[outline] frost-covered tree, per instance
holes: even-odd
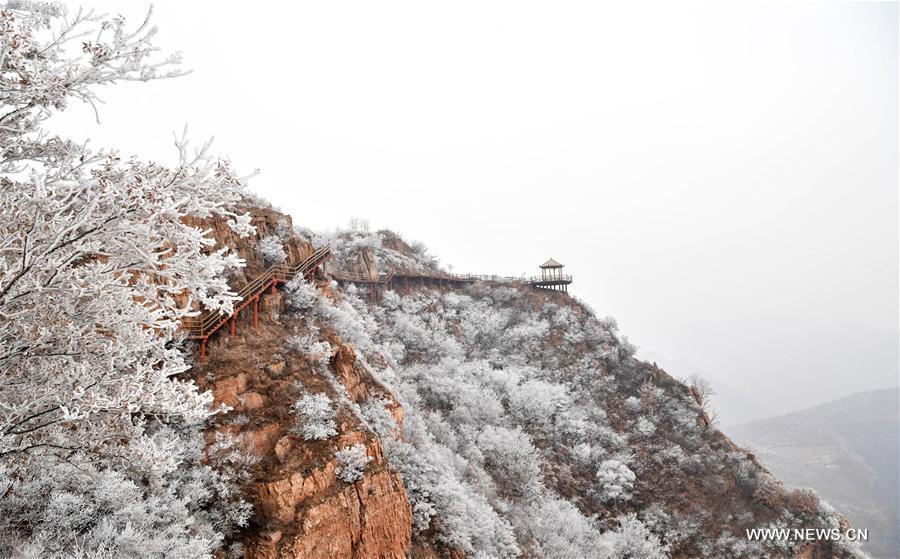
[[[239,457],[217,441],[208,446],[200,431],[212,412],[212,397],[178,376],[190,367],[179,346],[179,325],[202,307],[229,313],[236,298],[223,277],[243,262],[194,224],[216,215],[242,236],[253,231],[248,217],[230,210],[242,197],[242,183],[225,162],[209,157],[207,145],[192,151],[184,138],[176,140],[177,161],[170,167],[102,151],[48,133],[45,122],[75,99],[96,107],[98,87],[122,81],[145,81],[179,74],[177,57],[157,59],[151,41],[156,31],[147,21],[132,31],[122,18],[107,18],[79,11],[71,17],[60,4],[20,1],[0,3],[0,557],[209,557],[233,528],[244,524],[250,511],[235,489],[240,477]]]
[[[535,450],[528,436],[517,430],[513,430],[501,427],[488,426],[478,435],[477,442],[479,450],[483,453],[485,461],[485,467],[494,474],[494,478],[498,481],[502,480],[503,487],[508,494],[515,495],[527,494],[534,491],[540,473]]]
[[[240,199],[242,184],[226,162],[208,157],[205,147],[192,152],[184,139],[176,141],[178,161],[172,168],[103,151],[93,152],[84,145],[52,135],[43,129],[45,121],[73,100],[96,104],[96,87],[122,81],[144,81],[178,74],[177,58],[155,60],[151,42],[156,30],[146,22],[131,31],[122,18],[103,18],[81,12],[70,18],[59,4],[9,1],[0,12],[0,262],[0,457],[15,458],[46,454],[63,455],[69,461],[156,459],[167,452],[148,440],[138,445],[129,443],[142,436],[144,420],[200,422],[211,413],[211,395],[200,393],[193,384],[176,378],[189,367],[182,353],[170,344],[182,320],[196,313],[194,302],[213,310],[230,311],[235,298],[222,273],[243,263],[225,248],[213,249],[214,240],[187,219],[222,216],[241,236],[252,231],[248,216],[237,216],[227,209]]]
[[[295,430],[306,440],[323,440],[337,435],[335,418],[336,414],[333,403],[327,395],[322,393],[314,394],[304,393],[292,406],[292,410],[298,418],[298,424]]]
[[[366,421],[372,429],[378,436],[386,439],[392,436],[396,431],[398,426],[396,420],[387,407],[393,405],[388,399],[381,398],[367,400],[361,408],[362,414]]]
[[[370,226],[369,221],[363,218],[357,217],[351,217],[348,221],[348,228],[350,231],[357,232],[367,233],[371,230]]]
[[[616,530],[610,531],[603,534],[603,546],[609,559],[665,559],[667,555],[667,549],[634,514],[628,514],[618,518],[619,524]]]
[[[509,404],[511,413],[525,425],[530,427],[547,429],[554,421],[556,414],[561,411],[568,401],[567,391],[564,386],[539,380],[529,380],[519,385],[511,388],[509,394]]]
[[[300,313],[313,307],[319,295],[317,289],[301,275],[299,273],[284,286],[285,307],[292,313]]]
[[[334,455],[338,465],[335,471],[337,477],[347,483],[354,483],[363,477],[365,468],[371,459],[367,454],[365,446],[360,443],[355,445],[346,447],[340,450],[336,451]]]
[[[597,479],[600,484],[600,495],[602,501],[607,502],[623,501],[631,498],[631,493],[636,476],[632,470],[625,463],[620,460],[614,459],[603,460],[597,471]]]
[[[325,340],[320,340],[315,336],[311,334],[301,336],[293,336],[286,341],[286,345],[287,349],[295,352],[314,362],[317,362],[323,366],[327,365],[332,354],[332,348],[330,343]]]
[[[685,382],[689,387],[692,396],[706,415],[706,420],[710,423],[714,423],[717,418],[717,414],[712,405],[712,398],[716,393],[711,384],[707,379],[698,374],[692,374]]]
[[[652,435],[656,429],[656,425],[652,421],[645,417],[640,417],[637,422],[636,428],[639,433],[646,436]]]
[[[559,559],[567,559],[600,558],[605,556],[601,547],[601,535],[590,519],[585,517],[571,502],[549,496],[544,496],[531,502],[523,515],[524,525],[527,536],[535,540],[535,556]]]
[[[282,264],[287,260],[287,255],[284,249],[282,239],[277,235],[268,235],[260,240],[257,246],[257,250],[264,261],[268,264]]]
[[[236,495],[235,461],[245,462],[244,455],[235,455],[230,444],[220,441],[213,452],[199,453],[203,442],[190,439],[203,437],[198,433],[185,437],[165,434],[181,447],[178,467],[152,473],[149,484],[126,469],[98,468],[90,463],[77,466],[66,463],[49,464],[42,468],[27,467],[21,464],[0,468],[0,557],[94,557],[99,558],[140,557],[163,559],[174,556],[193,559],[208,558],[237,529],[246,525],[252,508]]]
[[[639,412],[641,406],[640,401],[637,397],[631,396],[625,399],[625,408],[629,411],[635,413]]]

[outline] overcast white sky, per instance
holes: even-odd
[[[896,3],[710,3],[406,2],[164,2],[155,5],[160,47],[183,51],[191,76],[164,82],[118,86],[105,92],[99,127],[88,108],[74,107],[57,124],[69,135],[163,161],[172,160],[171,134],[187,124],[197,142],[215,134],[215,148],[242,170],[261,169],[251,188],[312,229],[331,229],[357,215],[423,243],[459,272],[520,274],[553,256],[576,277],[571,291],[602,315],[611,314],[643,353],[682,375],[698,369],[774,412],[785,412],[861,390],[898,384],[898,11]],[[138,20],[146,4],[99,1],[83,4]]]

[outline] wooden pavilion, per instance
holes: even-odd
[[[567,292],[567,287],[572,281],[572,276],[564,274],[562,271],[563,265],[551,258],[540,266],[541,272],[540,278],[534,278],[530,283],[535,287],[543,289],[553,290]]]

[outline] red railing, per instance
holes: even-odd
[[[326,244],[315,251],[312,255],[301,262],[293,266],[285,264],[273,265],[238,291],[239,300],[235,302],[234,309],[230,315],[219,311],[210,311],[185,320],[181,327],[188,332],[188,338],[205,340],[249,304],[254,301],[258,301],[259,296],[267,289],[289,281],[299,274],[307,276],[330,255],[330,245]]]

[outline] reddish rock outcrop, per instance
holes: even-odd
[[[258,559],[294,557],[405,558],[410,543],[409,531],[397,528],[411,524],[411,511],[405,497],[405,491],[397,475],[384,468],[367,474],[355,484],[345,484],[335,478],[333,464],[307,476],[297,473],[287,479],[261,484],[257,500],[266,514],[280,522],[297,527],[287,536],[280,530],[268,531],[259,536],[250,538],[246,556]]]
[[[413,513],[400,477],[385,460],[380,440],[346,408],[337,416],[339,436],[323,441],[307,441],[292,432],[297,419],[289,409],[302,390],[328,393],[336,402],[339,398],[316,365],[295,354],[285,355],[285,341],[303,326],[298,321],[282,316],[282,297],[277,293],[263,297],[258,331],[253,331],[249,320],[239,316],[236,335],[230,336],[224,331],[210,340],[209,359],[196,365],[192,375],[201,388],[211,390],[216,403],[232,407],[232,411],[221,417],[216,430],[238,435],[246,453],[257,458],[244,492],[254,507],[254,515],[243,537],[245,559],[291,559],[308,558],[399,559],[409,556]],[[335,349],[329,367],[350,398],[359,404],[374,397],[387,399],[394,417],[401,422],[404,414],[390,391],[357,364],[353,348],[329,332],[325,332]],[[211,229],[219,241],[236,249],[248,262],[247,268],[233,280],[239,289],[242,276],[252,277],[254,270],[265,269],[254,250],[258,239],[290,225],[288,218],[270,210],[253,210],[253,222],[259,234],[248,239],[239,239],[219,220],[205,220],[197,225]],[[363,444],[370,460],[361,479],[349,484],[336,476],[335,450],[357,444]],[[284,246],[291,259],[301,259],[314,249],[293,236]]]
[[[238,213],[246,212],[251,214],[251,223],[256,229],[256,234],[241,238],[230,228],[225,220],[215,217],[205,219],[193,218],[186,218],[186,223],[211,232],[211,236],[217,240],[217,247],[226,246],[235,250],[246,262],[246,267],[236,273],[234,287],[240,287],[243,281],[253,277],[269,266],[260,259],[256,251],[256,247],[260,239],[272,235],[283,236],[283,246],[289,262],[299,262],[313,253],[316,249],[296,235],[289,234],[293,227],[290,216],[265,208],[237,208]]]
[[[235,408],[226,418],[244,417],[238,423],[223,421],[222,429],[241,435],[246,452],[259,458],[246,492],[254,507],[253,524],[244,537],[245,559],[344,558],[402,558],[407,556],[411,537],[411,508],[399,474],[390,469],[377,436],[365,429],[351,413],[343,412],[338,416],[339,436],[325,441],[306,441],[290,432],[295,420],[289,409],[301,385],[315,392],[327,391],[327,385],[300,360],[267,360],[278,353],[288,332],[279,324],[261,323],[261,334],[218,338],[209,360],[198,367],[198,384],[212,390],[216,402]],[[356,368],[354,351],[347,344],[338,344],[330,367],[354,400],[362,402],[373,395],[392,398],[389,392],[366,373]],[[363,477],[355,483],[346,483],[336,476],[335,450],[362,443],[370,459]],[[403,420],[399,405],[393,404],[395,418]]]

